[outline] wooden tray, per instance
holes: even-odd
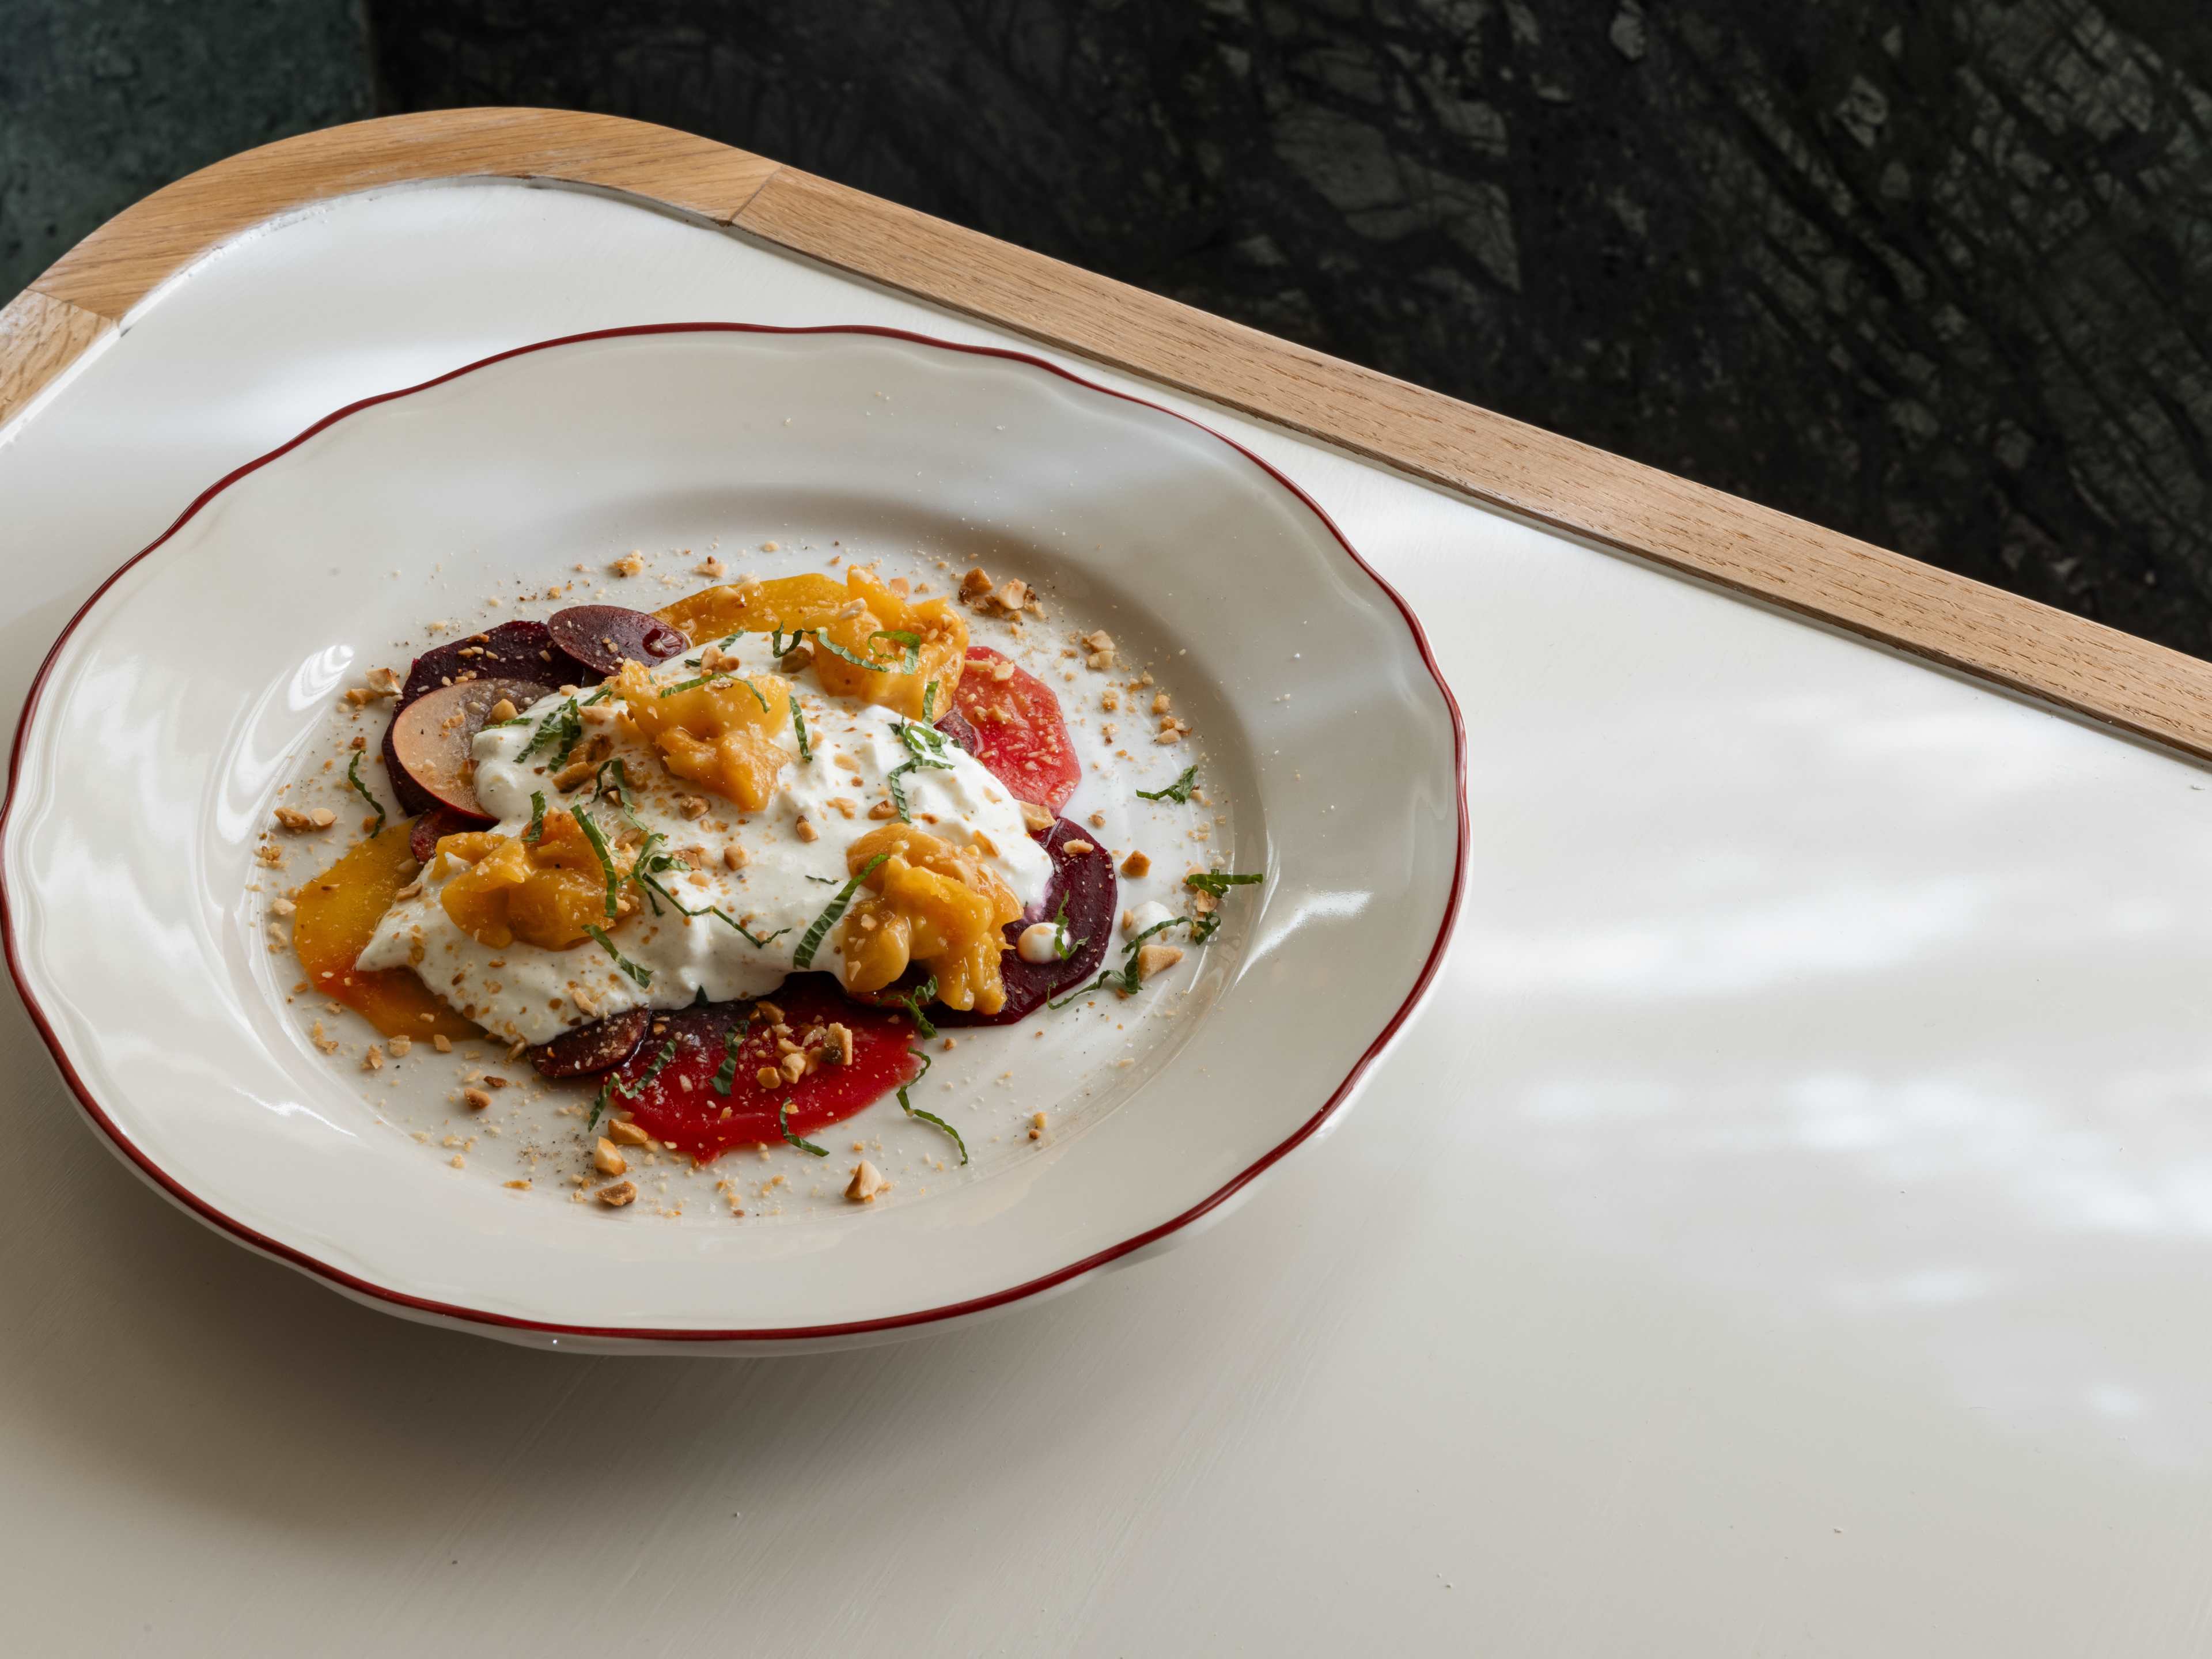
[[[531,177],[619,191],[718,224],[1128,372],[1310,435],[1495,506],[2202,757],[2212,759],[2212,665],[1652,469],[700,137],[631,120],[566,112],[482,109],[391,117],[288,139],[216,163],[139,202],[82,241],[0,313],[0,421],[3,424],[164,281],[219,245],[270,220],[336,196],[392,184],[474,176]]]

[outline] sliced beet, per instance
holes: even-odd
[[[966,666],[955,692],[955,707],[969,724],[974,739],[961,744],[1018,799],[1057,812],[1079,784],[1081,769],[1056,696],[1049,686],[988,647],[969,646]],[[1003,664],[1006,678],[997,678]]]
[[[644,1038],[652,1017],[649,1010],[636,1009],[613,1015],[568,1032],[530,1050],[532,1066],[544,1077],[559,1079],[593,1075],[611,1070],[630,1058]]]
[[[1007,947],[1000,961],[1007,1000],[999,1013],[990,1015],[933,1007],[928,1013],[937,1025],[1006,1025],[1024,1018],[1049,1000],[1064,994],[1095,977],[1111,941],[1117,916],[1118,884],[1112,854],[1095,842],[1092,833],[1062,817],[1046,832],[1041,842],[1054,863],[1054,875],[1044,900],[1004,929]],[[1079,943],[1068,958],[1037,965],[1022,960],[1016,947],[1023,930],[1035,923],[1054,920],[1064,899],[1066,936]],[[1089,851],[1073,854],[1066,849],[1068,842],[1089,845]]]
[[[544,689],[532,682],[480,678],[441,687],[406,704],[395,714],[386,735],[386,765],[394,781],[404,776],[420,799],[482,822],[489,821],[473,788],[473,739],[489,720],[491,708],[503,698],[520,708],[537,700]],[[402,792],[403,802],[412,803],[407,793]]]
[[[736,1001],[654,1013],[635,1051],[607,1074],[606,1097],[614,1112],[627,1114],[648,1133],[704,1164],[735,1147],[782,1142],[776,1107],[786,1103],[790,1130],[803,1138],[854,1115],[913,1078],[920,1068],[909,1048],[912,1027],[905,1013],[856,1006],[826,974],[793,975],[761,1004]],[[763,1089],[757,1075],[780,1060],[774,1008],[790,1039],[802,1043],[813,1028],[841,1023],[853,1036],[853,1054],[846,1064],[824,1064],[794,1082]],[[732,1034],[737,1033],[727,1094],[713,1085],[732,1057]]]
[[[957,746],[973,756],[981,746],[981,739],[974,726],[959,709],[955,706],[936,722],[936,728]]]
[[[532,702],[569,679],[553,647],[548,625],[534,621],[514,621],[427,652],[415,659],[398,703],[400,709],[439,688],[466,681],[489,678],[528,682],[542,689],[526,700]]]
[[[601,678],[614,674],[626,659],[649,665],[686,650],[690,642],[682,632],[649,614],[615,605],[595,605],[568,608],[553,615],[547,625],[556,652],[566,654],[590,675]]]
[[[410,830],[410,850],[418,864],[427,866],[434,856],[437,842],[446,836],[481,829],[495,821],[487,817],[462,813],[443,806],[433,805],[417,817]]]

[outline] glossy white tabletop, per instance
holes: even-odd
[[[15,1176],[0,1218],[0,1533],[12,1650],[37,1654],[799,1653],[2171,1654],[2212,1648],[2200,1563],[2212,1518],[2212,798],[2200,769],[1883,653],[1515,523],[1299,440],[1164,396],[1261,452],[1316,496],[1422,616],[1468,720],[1475,831],[1468,900],[1439,988],[1352,1113],[1225,1220],[1173,1252],[979,1328],[858,1353],[760,1361],[564,1358],[416,1327],[362,1309],[206,1231],[146,1189],[86,1131],[13,997],[0,1012],[0,1118]],[[718,233],[588,194],[486,184],[355,198],[224,252],[174,284],[0,439],[0,715],[12,719],[45,647],[88,591],[216,477],[340,404],[534,337],[643,320],[881,321],[981,341],[993,332]]]

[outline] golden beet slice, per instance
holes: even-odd
[[[407,969],[360,970],[354,966],[399,889],[413,878],[418,868],[409,844],[410,823],[403,820],[356,847],[320,875],[311,878],[296,892],[292,944],[313,991],[357,1011],[386,1036],[468,1037],[479,1035],[478,1029],[439,1000]]]

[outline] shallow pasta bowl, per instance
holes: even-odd
[[[707,324],[615,331],[532,345],[343,410],[212,487],[97,592],[57,641],[25,707],[0,833],[0,893],[8,963],[90,1123],[141,1175],[206,1223],[375,1307],[538,1345],[761,1352],[884,1339],[1013,1306],[1188,1232],[1337,1114],[1431,981],[1459,898],[1466,835],[1461,725],[1415,622],[1311,501],[1256,458],[1201,425],[1025,356],[866,328],[778,331]],[[1109,1062],[1075,1021],[1048,1025],[1024,1056],[1026,1087],[1052,1083],[1054,1134],[992,1153],[896,1202],[769,1218],[616,1216],[453,1173],[372,1111],[362,1079],[304,1041],[282,955],[264,939],[254,848],[281,786],[328,727],[338,690],[464,596],[544,580],[628,546],[678,547],[780,532],[785,546],[982,562],[1024,576],[1174,670],[1222,816],[1229,862],[1260,872],[1175,1006],[1154,1008],[1135,1061]]]

